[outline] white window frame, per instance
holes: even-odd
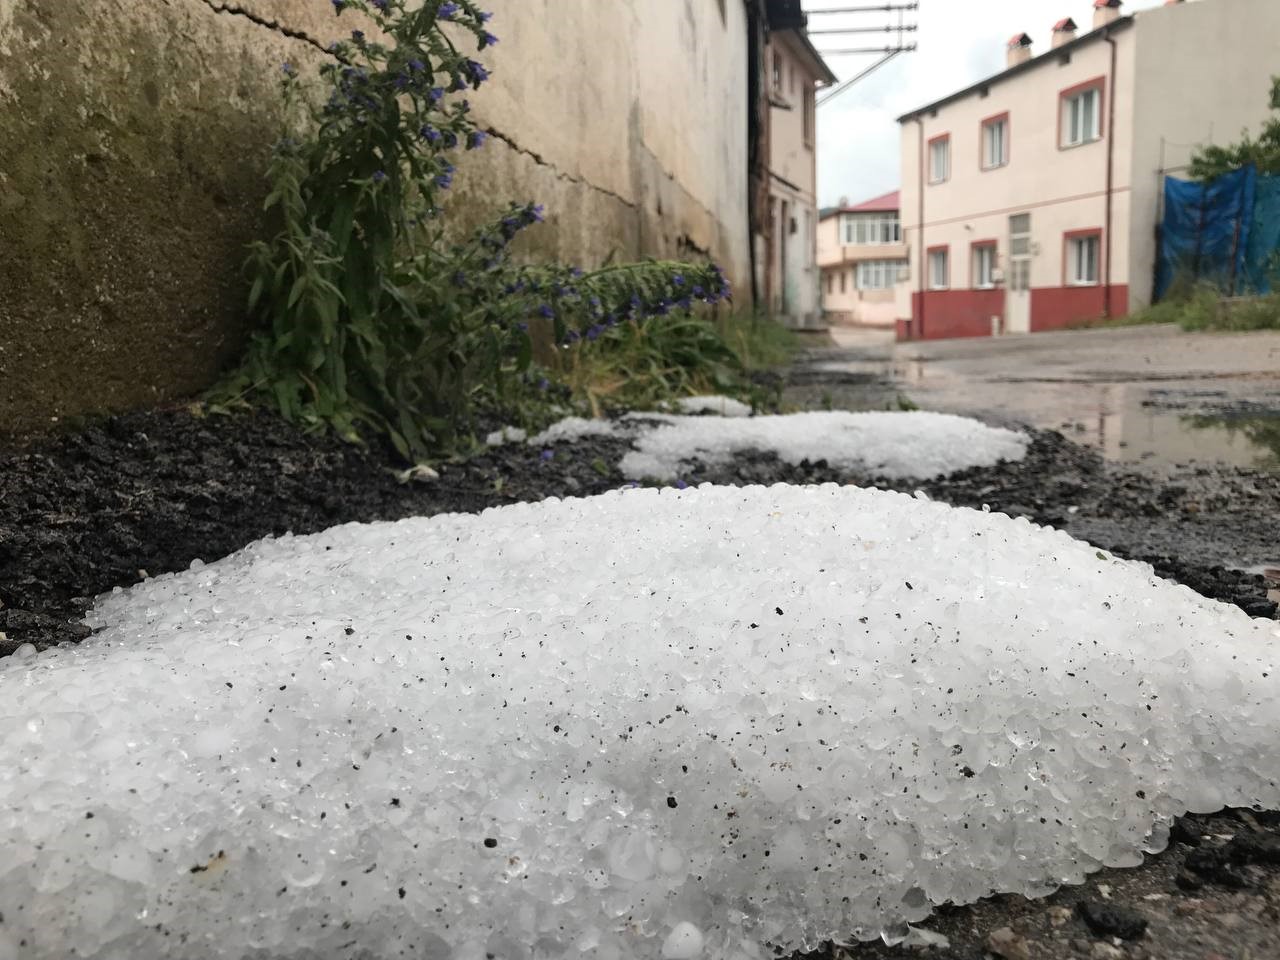
[[[1093,233],[1080,236],[1067,238],[1067,286],[1084,287],[1098,286],[1100,282],[1101,234]]]
[[[939,184],[947,181],[950,177],[951,165],[951,142],[949,134],[930,141],[928,153],[929,173],[929,184]]]
[[[1062,98],[1062,147],[1066,148],[1079,146],[1098,141],[1102,136],[1102,87],[1092,86]],[[1092,103],[1092,117],[1087,116],[1085,108],[1086,103]]]
[[[1009,165],[1009,120],[1007,115],[982,123],[982,142],[983,146],[982,169],[991,170]]]
[[[857,264],[856,277],[856,289],[863,291],[880,291],[891,290],[896,286],[905,262],[899,259],[865,260]]]
[[[977,244],[972,247],[973,255],[973,289],[988,290],[995,288],[994,274],[996,267],[997,248],[995,244]]]
[[[899,213],[871,213],[869,214],[848,214],[843,217],[841,224],[841,237],[844,245],[867,245],[871,246],[901,244],[901,223]]]
[[[949,248],[927,251],[929,290],[945,290],[950,289],[950,277]]]

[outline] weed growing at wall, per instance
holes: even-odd
[[[338,15],[359,10],[377,24],[376,36],[357,31],[331,48],[334,60],[321,68],[324,96],[319,104],[292,64],[283,65],[284,85],[297,128],[279,143],[271,163],[268,208],[280,215],[280,232],[252,248],[250,308],[259,325],[241,369],[225,395],[264,398],[290,418],[311,425],[330,425],[352,439],[375,431],[386,435],[406,458],[453,446],[468,433],[477,404],[495,403],[509,410],[534,401],[546,378],[534,368],[530,323],[539,324],[562,350],[644,336],[640,325],[656,317],[678,329],[695,303],[716,303],[728,297],[728,286],[717,266],[663,262],[617,265],[586,274],[568,267],[519,265],[508,254],[515,236],[543,219],[542,208],[532,203],[513,203],[501,217],[461,243],[447,241],[442,220],[457,152],[483,148],[487,134],[475,124],[466,95],[489,79],[489,69],[476,58],[499,42],[489,31],[490,15],[468,0],[329,0]],[[733,363],[714,336],[689,334],[694,349],[711,352],[710,363]]]

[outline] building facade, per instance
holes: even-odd
[[[895,192],[852,206],[843,201],[839,207],[822,213],[819,221],[817,243],[823,313],[827,323],[841,325],[893,327],[898,316],[895,289],[908,273],[907,248],[902,236],[899,192]]]
[[[1151,303],[1163,178],[1183,171],[1197,146],[1232,141],[1265,118],[1270,75],[1280,69],[1280,4],[1273,0],[1190,0],[1125,16],[1120,0],[1093,0],[1089,31],[1081,34],[1071,17],[1055,23],[1052,50],[1034,57],[1029,36],[1019,33],[1009,41],[1006,71],[901,117],[904,238],[908,246],[909,280],[898,290],[900,339],[977,336],[1059,329],[1123,314]]]
[[[797,0],[772,0],[768,3],[769,33],[765,62],[769,111],[768,130],[768,220],[763,299],[772,315],[788,325],[798,329],[821,327],[822,319],[816,241],[818,223],[815,100],[818,90],[836,79],[808,38],[806,19]]]

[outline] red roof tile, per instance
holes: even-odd
[[[845,209],[841,212],[892,212],[900,209],[900,191],[894,191]]]

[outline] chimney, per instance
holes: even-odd
[[[1033,41],[1027,33],[1020,33],[1011,38],[1007,46],[1007,64],[1010,68],[1029,61],[1032,57],[1031,45]]]
[[[846,196],[840,196],[838,206],[842,209],[849,207],[849,198]]]
[[[1118,19],[1121,15],[1122,0],[1094,0],[1094,15],[1093,28],[1098,29],[1107,25]]]
[[[1076,39],[1078,26],[1072,18],[1066,18],[1057,22],[1053,27],[1052,40],[1052,47],[1055,49]]]

